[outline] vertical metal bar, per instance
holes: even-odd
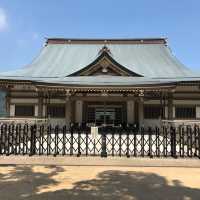
[[[3,129],[4,143],[4,149],[3,154],[7,155],[6,154],[7,148],[7,132],[8,126],[6,123],[3,128],[5,129]]]
[[[121,158],[122,146],[122,129],[120,127],[119,134],[119,155]]]
[[[6,150],[6,154],[8,157],[11,153],[15,153],[13,149],[15,148],[13,147],[15,143],[15,140],[12,138],[15,138],[15,134],[13,128],[13,126],[15,125],[11,124],[9,125],[8,126],[8,131],[6,135],[7,135],[7,141]],[[13,139],[10,139],[11,138]]]
[[[114,156],[114,145],[115,141],[114,136],[115,132],[114,134],[115,130],[115,128],[113,128],[112,131],[112,145],[111,150],[112,148],[111,152],[112,150],[112,156]]]
[[[149,140],[149,157],[152,158],[153,158],[152,151],[152,128],[150,127],[148,128]]]
[[[141,127],[141,156],[144,157],[144,145],[145,147],[144,142],[144,127]]]
[[[167,133],[166,135],[167,131],[166,129],[167,129],[164,125],[163,127],[163,154],[165,158],[167,155]]]
[[[88,145],[89,147],[88,142],[88,133],[89,135],[88,130],[86,130],[86,156],[88,156]]]
[[[70,155],[73,155],[73,141],[74,133],[73,135],[74,129],[74,128],[72,125],[70,128],[71,135],[70,133]]]
[[[161,145],[160,142],[160,130],[157,126],[157,135],[158,139],[157,137],[158,142],[157,140],[158,144],[158,156],[159,158],[161,153],[160,150]]]
[[[50,155],[50,147],[51,143],[50,139],[51,139],[52,130],[51,125],[49,125],[47,131],[47,155]]]
[[[28,130],[27,132],[27,126],[29,125],[25,124],[23,128],[23,155],[27,154],[27,145],[28,147],[27,140],[27,136],[28,138],[27,134]]]
[[[134,133],[134,157],[137,157],[137,130],[135,130]]]
[[[31,134],[30,137],[31,138],[30,141],[30,149],[29,156],[32,156],[33,154],[33,144],[34,146],[33,142],[34,143],[33,139],[34,135],[33,137],[34,133],[34,127],[32,126],[31,125],[30,130],[31,131],[30,134]]]
[[[179,145],[180,149],[179,147],[180,151],[179,153],[180,157],[183,157],[183,150],[184,146],[183,141],[183,136],[182,127],[180,126],[179,125],[178,130],[179,134],[178,132],[179,136]]]
[[[171,156],[175,158],[177,158],[176,151],[176,129],[173,127],[171,127]]]
[[[18,153],[17,149],[18,151],[18,145],[19,131],[19,125],[16,125],[15,128],[15,146],[14,150],[15,148],[14,152],[16,156]]]
[[[187,144],[187,157],[189,157],[189,148],[190,150],[189,144],[190,140],[189,142],[189,127],[188,125],[186,130]]]
[[[81,153],[81,128],[79,125],[78,130],[78,152],[77,157],[80,157]]]
[[[195,148],[194,152],[194,156],[197,157],[198,147],[198,136],[197,138],[198,134],[197,136],[198,132],[198,128],[196,124],[194,127],[194,139],[193,137],[194,141],[194,150]]]
[[[23,135],[22,130],[22,126],[20,123],[19,128],[19,149],[18,154],[22,154],[22,148],[23,142],[22,144],[23,139],[21,138],[23,138],[22,133]]]
[[[105,127],[103,127],[102,135],[100,136],[102,136],[102,140],[101,151],[101,157],[107,157],[106,146],[106,138]]]
[[[66,155],[66,135],[67,131],[66,126],[64,126],[62,132],[63,133],[62,138],[63,138],[62,143],[62,149],[63,147],[62,151],[63,149],[62,154],[62,155]]]
[[[189,145],[189,157],[192,157],[193,155],[192,147],[193,145],[193,140],[192,142],[193,136],[193,131],[191,125],[189,128],[189,142],[190,140]]]
[[[39,131],[40,129],[39,136],[39,155],[42,155],[43,153],[43,141],[44,129],[44,125],[41,125]]]
[[[130,152],[129,147],[130,149],[129,135],[131,130],[129,128],[127,131],[126,141],[127,139],[126,147],[127,145],[126,155],[128,159],[130,157],[130,153],[128,152]]]
[[[1,124],[0,127],[0,155],[2,155],[3,143],[3,124]]]
[[[57,125],[54,130],[54,156],[57,156],[58,152],[58,136],[59,128]]]
[[[200,129],[199,125],[197,130],[198,144],[198,157],[200,160]]]

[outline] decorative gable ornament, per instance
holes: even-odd
[[[106,46],[103,46],[101,50],[100,48],[99,54],[105,53],[110,54],[111,54],[111,53],[110,49]]]

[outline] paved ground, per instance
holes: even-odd
[[[104,199],[123,200],[191,200],[200,200],[200,168],[190,168],[158,167],[123,167],[101,166],[43,166],[13,165],[11,166],[0,166],[0,200],[71,200],[100,200]]]
[[[15,156],[11,155],[13,156],[0,156],[0,165],[35,165],[42,165],[73,166],[112,166],[135,167],[193,167],[199,167],[200,169],[200,159],[191,159],[187,158],[187,159],[180,158],[176,159],[168,157],[169,158],[160,158],[154,157],[152,160],[148,157],[140,158],[142,157],[131,157],[131,158],[115,156],[115,157],[110,156],[106,158],[102,158],[99,156],[87,156],[89,157],[83,156],[79,157],[73,156],[56,156],[58,157],[50,156]]]

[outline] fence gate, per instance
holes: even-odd
[[[76,128],[72,127],[69,131],[66,126],[60,127],[58,126],[54,127],[43,125],[32,125],[24,124],[26,125],[18,124],[17,125],[11,124],[0,124],[0,155],[52,155],[56,156],[60,155],[92,156],[100,156],[104,157],[111,156],[142,157],[175,157],[173,158],[182,157],[195,157],[200,158],[200,130],[198,126],[191,127],[191,126],[176,128],[172,127],[152,128],[136,130],[128,127],[124,128],[106,127],[99,128],[99,133],[94,136],[91,132],[90,128],[81,128],[83,127]]]

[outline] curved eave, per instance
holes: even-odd
[[[93,62],[89,64],[85,67],[80,70],[77,71],[67,76],[76,76],[80,74],[85,71],[86,71],[95,65],[102,59],[105,57],[112,63],[116,66],[118,67],[129,74],[130,76],[143,77],[143,76],[130,70],[126,67],[117,62],[115,59],[106,52],[102,52]]]

